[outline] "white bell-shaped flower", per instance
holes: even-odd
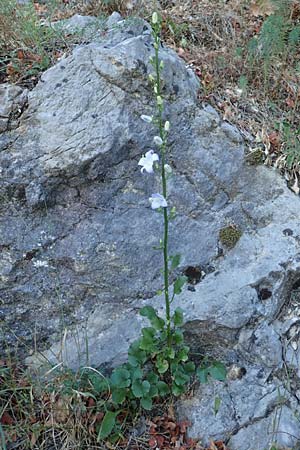
[[[167,202],[165,198],[165,197],[158,193],[154,194],[152,194],[152,195],[149,199],[151,206],[152,209],[165,208],[168,206]]]
[[[150,150],[139,160],[138,165],[141,166],[142,166],[141,171],[143,174],[146,170],[147,173],[153,173],[153,163],[159,160],[159,156],[152,150]]]

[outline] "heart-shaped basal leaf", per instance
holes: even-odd
[[[176,384],[177,385],[181,386],[189,382],[190,378],[190,376],[189,375],[185,373],[180,368],[173,374],[174,380]]]
[[[136,367],[145,363],[147,359],[146,352],[140,348],[141,339],[138,339],[131,344],[128,351],[128,361],[131,366]]]
[[[226,367],[220,362],[215,362],[210,366],[209,371],[209,372],[211,376],[214,380],[223,381],[227,380],[226,379],[227,373]]]
[[[185,389],[186,388],[182,385],[180,386],[178,385],[174,382],[172,385],[171,390],[173,394],[173,395],[178,396],[184,393]]]
[[[157,384],[158,389],[160,396],[164,396],[169,394],[170,393],[170,389],[167,383],[163,382],[164,381],[159,381]]]
[[[126,398],[127,394],[127,389],[120,389],[114,388],[112,391],[112,399],[114,403],[118,404],[122,404]]]
[[[143,381],[138,379],[134,381],[131,388],[134,396],[137,398],[141,398],[146,396],[149,392],[150,388],[150,383],[146,380]]]
[[[156,330],[152,327],[147,327],[142,329],[142,337],[140,340],[140,349],[145,351],[149,353],[154,352],[156,349],[156,345],[157,341],[156,336]]]
[[[146,410],[151,410],[152,408],[152,399],[149,397],[143,397],[141,400],[141,406]]]
[[[112,386],[114,386],[118,388],[125,388],[130,386],[131,382],[130,376],[130,372],[126,369],[121,367],[114,370],[111,376],[111,382]]]

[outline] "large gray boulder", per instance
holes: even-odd
[[[78,46],[72,54],[44,73],[38,85],[28,95],[28,107],[18,120],[18,128],[0,134],[1,183],[0,188],[0,309],[2,353],[16,345],[28,363],[63,361],[72,368],[88,363],[95,366],[116,365],[125,360],[129,343],[136,338],[143,323],[137,311],[148,303],[163,311],[163,299],[155,293],[162,287],[161,254],[153,249],[162,234],[162,217],[151,210],[147,197],[160,190],[158,176],[142,175],[137,165],[140,156],[153,147],[154,128],[140,120],[141,114],[153,114],[154,106],[148,75],[153,71],[148,57],[154,53],[148,24],[142,21],[120,21],[118,17],[107,24],[107,32],[87,45]],[[289,307],[290,295],[299,278],[300,200],[287,189],[283,179],[273,171],[264,167],[250,167],[245,164],[243,142],[238,130],[220,118],[214,109],[197,101],[199,81],[172,50],[162,47],[159,52],[166,65],[163,74],[167,116],[171,123],[169,162],[174,171],[169,186],[169,202],[176,207],[178,214],[170,227],[170,252],[183,254],[179,271],[191,274],[191,282],[175,302],[184,309],[186,336],[193,352],[221,359],[242,376],[230,378],[226,385],[218,383],[201,386],[193,399],[181,399],[177,412],[192,419],[191,435],[207,442],[212,438],[229,440],[231,450],[264,450],[274,440],[290,449],[299,439],[299,423],[295,420],[299,399],[299,375],[295,362],[299,356],[299,311]],[[233,225],[242,231],[242,236],[234,248],[227,248],[219,239],[220,229]],[[272,422],[280,410],[286,439],[279,439],[277,433],[250,440],[249,434],[260,435]],[[222,399],[218,413],[212,410],[215,394]],[[278,401],[279,390],[285,401]],[[200,281],[192,273],[202,274]],[[286,372],[292,378],[287,383]]]

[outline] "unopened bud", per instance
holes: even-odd
[[[164,126],[164,130],[167,132],[169,132],[170,128],[170,122],[168,121],[166,121]]]
[[[163,106],[163,100],[161,96],[157,96],[157,105],[161,106],[162,104]]]
[[[167,174],[171,174],[172,173],[172,169],[170,165],[169,164],[165,164],[164,167],[165,171]]]
[[[152,24],[157,24],[158,20],[158,16],[157,12],[153,12],[152,17]]]
[[[141,119],[145,122],[147,123],[151,123],[153,118],[151,117],[153,116],[141,115]]]
[[[161,146],[163,143],[163,141],[160,136],[155,136],[154,139],[153,138],[155,144],[159,146]]]

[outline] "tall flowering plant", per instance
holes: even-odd
[[[164,68],[164,63],[159,57],[161,21],[156,11],[152,16],[152,33],[154,41],[154,55],[149,59],[155,71],[149,77],[150,81],[152,85],[156,102],[156,112],[154,116],[142,115],[141,119],[148,123],[152,123],[157,127],[158,133],[153,140],[159,154],[152,150],[148,151],[140,160],[137,164],[141,166],[141,173],[153,173],[154,164],[160,162],[158,166],[160,170],[162,192],[153,194],[149,199],[152,209],[163,211],[164,230],[161,248],[163,253],[164,296],[165,302],[167,344],[170,349],[172,345],[171,320],[171,305],[175,295],[180,293],[186,280],[185,276],[179,277],[174,283],[172,296],[170,298],[169,274],[180,264],[180,255],[171,256],[168,252],[169,224],[169,220],[173,219],[175,214],[175,208],[169,208],[168,202],[167,181],[172,171],[171,167],[167,162],[167,154],[168,136],[170,129],[170,122],[164,119],[164,103],[161,86],[162,83],[161,74]],[[149,308],[141,311],[145,316]],[[177,309],[177,315],[182,315],[180,309]]]
[[[161,86],[162,82],[163,61],[159,59],[161,20],[155,11],[152,16],[152,25],[154,44],[154,55],[150,60],[154,70],[149,76],[155,97],[156,111],[153,116],[142,115],[140,119],[157,127],[157,134],[152,141],[156,150],[150,150],[143,155],[138,162],[142,176],[151,176],[155,170],[160,170],[161,192],[152,193],[149,199],[152,210],[162,211],[163,219],[163,237],[158,248],[162,251],[163,261],[163,292],[165,303],[165,318],[160,317],[155,309],[149,305],[142,308],[139,313],[148,319],[151,326],[142,329],[140,338],[131,344],[128,351],[128,362],[114,369],[109,381],[105,380],[98,381],[97,386],[98,392],[109,392],[109,401],[105,403],[105,414],[99,430],[98,440],[104,439],[110,435],[118,435],[120,426],[118,419],[119,414],[123,414],[122,404],[128,412],[128,407],[140,407],[147,410],[152,408],[153,400],[171,394],[177,396],[184,392],[191,377],[195,372],[195,364],[189,360],[189,347],[185,345],[183,333],[181,328],[183,324],[183,314],[180,307],[171,312],[171,306],[175,296],[181,293],[186,280],[186,276],[179,276],[172,285],[169,284],[170,274],[180,265],[180,255],[169,255],[168,243],[169,235],[169,221],[174,218],[176,213],[175,208],[170,208],[167,187],[167,182],[172,172],[171,167],[167,163],[167,149],[170,124],[164,117],[164,103]],[[224,366],[218,362],[211,364],[205,361],[197,370],[198,379],[202,382],[206,382],[209,376],[219,380],[224,379],[226,372]]]

